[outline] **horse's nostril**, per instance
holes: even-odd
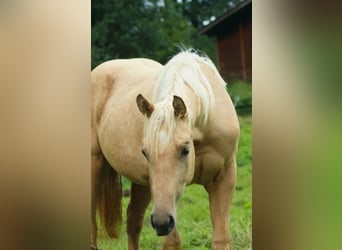
[[[168,228],[170,232],[172,231],[175,225],[175,222],[173,217],[171,216],[169,216],[169,224]]]

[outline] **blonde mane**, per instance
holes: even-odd
[[[209,58],[200,56],[191,50],[187,50],[179,53],[172,58],[164,67],[157,80],[151,102],[155,104],[155,109],[145,127],[145,134],[149,141],[149,149],[152,155],[157,155],[159,147],[161,151],[165,150],[159,144],[159,134],[162,129],[166,134],[166,146],[170,143],[176,124],[176,120],[172,104],[174,94],[182,98],[187,108],[187,123],[192,127],[196,124],[204,125],[208,120],[211,111],[215,103],[215,99],[210,81],[202,71],[200,66],[203,65],[207,67],[216,78],[210,80],[221,81],[225,86],[225,83],[219,74],[216,68]],[[195,95],[197,100],[190,100],[187,88],[190,88]]]

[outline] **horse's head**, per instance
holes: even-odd
[[[142,153],[148,162],[151,190],[153,201],[153,208],[151,216],[151,223],[158,236],[167,235],[172,231],[176,223],[176,205],[182,194],[186,185],[191,182],[194,174],[195,156],[192,134],[187,111],[186,106],[180,97],[173,96],[171,104],[160,103],[152,104],[141,95],[137,95],[137,104],[140,112],[148,118],[145,125],[145,131],[142,143]]]

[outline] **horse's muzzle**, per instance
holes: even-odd
[[[157,236],[165,236],[167,235],[174,229],[175,225],[175,221],[173,217],[174,216],[169,215],[165,216],[156,215],[152,214],[151,217],[151,224],[154,229],[156,232]]]

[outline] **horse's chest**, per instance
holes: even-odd
[[[192,182],[194,183],[205,184],[212,181],[217,174],[224,166],[224,157],[223,157],[215,151],[210,149],[208,146],[207,150],[203,149],[197,153],[196,151],[195,166],[195,170],[194,177]]]

